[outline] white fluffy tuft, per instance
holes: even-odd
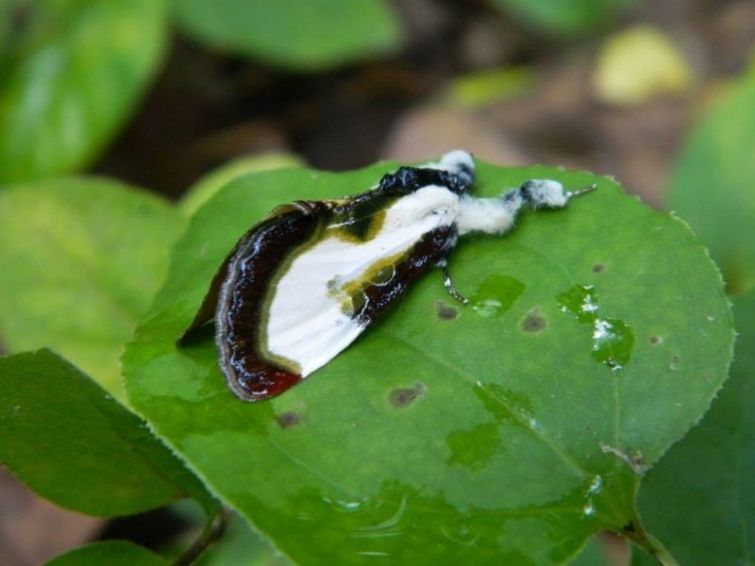
[[[473,172],[475,168],[473,158],[469,152],[462,150],[453,150],[443,155],[438,165],[440,169],[446,170],[452,173],[458,174],[466,171]]]
[[[518,212],[521,207],[521,199],[513,199],[506,201],[500,198],[477,198],[466,196],[460,200],[456,223],[459,234],[463,235],[474,231],[495,234],[502,234],[511,228]]]
[[[469,152],[457,149],[444,154],[438,162],[429,162],[422,165],[422,167],[444,170],[454,174],[473,174],[475,169],[473,157]]]
[[[561,183],[553,180],[532,180],[527,183],[530,196],[530,202],[533,207],[541,207],[560,208],[566,205],[568,198]]]

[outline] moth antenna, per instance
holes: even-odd
[[[568,200],[574,197],[579,196],[597,190],[598,186],[594,183],[586,187],[573,191],[569,191],[565,193],[565,196]]]

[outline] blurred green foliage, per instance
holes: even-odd
[[[47,2],[15,2],[6,5],[0,19],[13,22],[14,31],[6,41],[0,76],[0,183],[33,179],[74,171],[85,167],[98,155],[127,119],[152,78],[162,57],[166,36],[166,14],[162,0],[112,0],[105,2],[58,0]]]
[[[589,30],[603,26],[610,22],[619,11],[634,4],[637,0],[493,0],[495,4],[536,28],[549,34],[566,37],[583,34]]]
[[[222,0],[176,0],[176,12],[179,25],[191,35],[210,45],[266,61],[274,65],[309,71],[321,69],[395,50],[400,39],[399,28],[387,1],[381,0]]]
[[[164,199],[131,186],[101,178],[71,177],[42,180],[9,186],[0,192],[0,333],[0,338],[6,350],[13,353],[44,347],[52,347],[90,374],[116,397],[124,398],[119,358],[138,318],[148,306],[166,273],[170,246],[185,227],[184,217]]]
[[[82,170],[97,158],[134,111],[162,61],[174,18],[178,26],[203,43],[280,66],[312,72],[396,50],[401,40],[400,28],[386,2],[379,0],[260,0],[249,2],[241,0],[198,1],[190,0],[110,0],[106,2],[73,0],[1,0],[0,5],[0,183],[23,181]]]
[[[691,131],[684,148],[671,176],[668,206],[689,223],[698,236],[709,248],[712,256],[722,270],[729,291],[735,294],[744,292],[755,287],[755,63],[749,72],[722,88]]]

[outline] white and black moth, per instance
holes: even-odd
[[[559,182],[551,180],[530,180],[496,198],[476,198],[468,194],[474,180],[474,161],[468,152],[457,150],[445,154],[439,162],[417,167],[403,167],[382,177],[376,187],[354,196],[322,201],[298,201],[280,207],[244,234],[219,269],[199,311],[179,342],[184,343],[193,331],[214,318],[219,364],[231,390],[242,400],[255,401],[277,396],[320,368],[346,348],[421,275],[433,267],[440,267],[447,291],[463,304],[467,300],[453,288],[445,260],[457,243],[458,237],[473,232],[501,234],[510,229],[522,207],[562,208],[570,198],[595,187],[567,193]]]

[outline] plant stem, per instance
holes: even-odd
[[[679,566],[677,561],[666,547],[656,538],[647,532],[639,520],[633,520],[620,532],[630,540],[650,554],[663,566]]]
[[[174,561],[172,566],[188,566],[198,558],[210,545],[221,537],[225,529],[228,510],[221,507],[217,513],[209,518],[199,538],[181,555]]]

